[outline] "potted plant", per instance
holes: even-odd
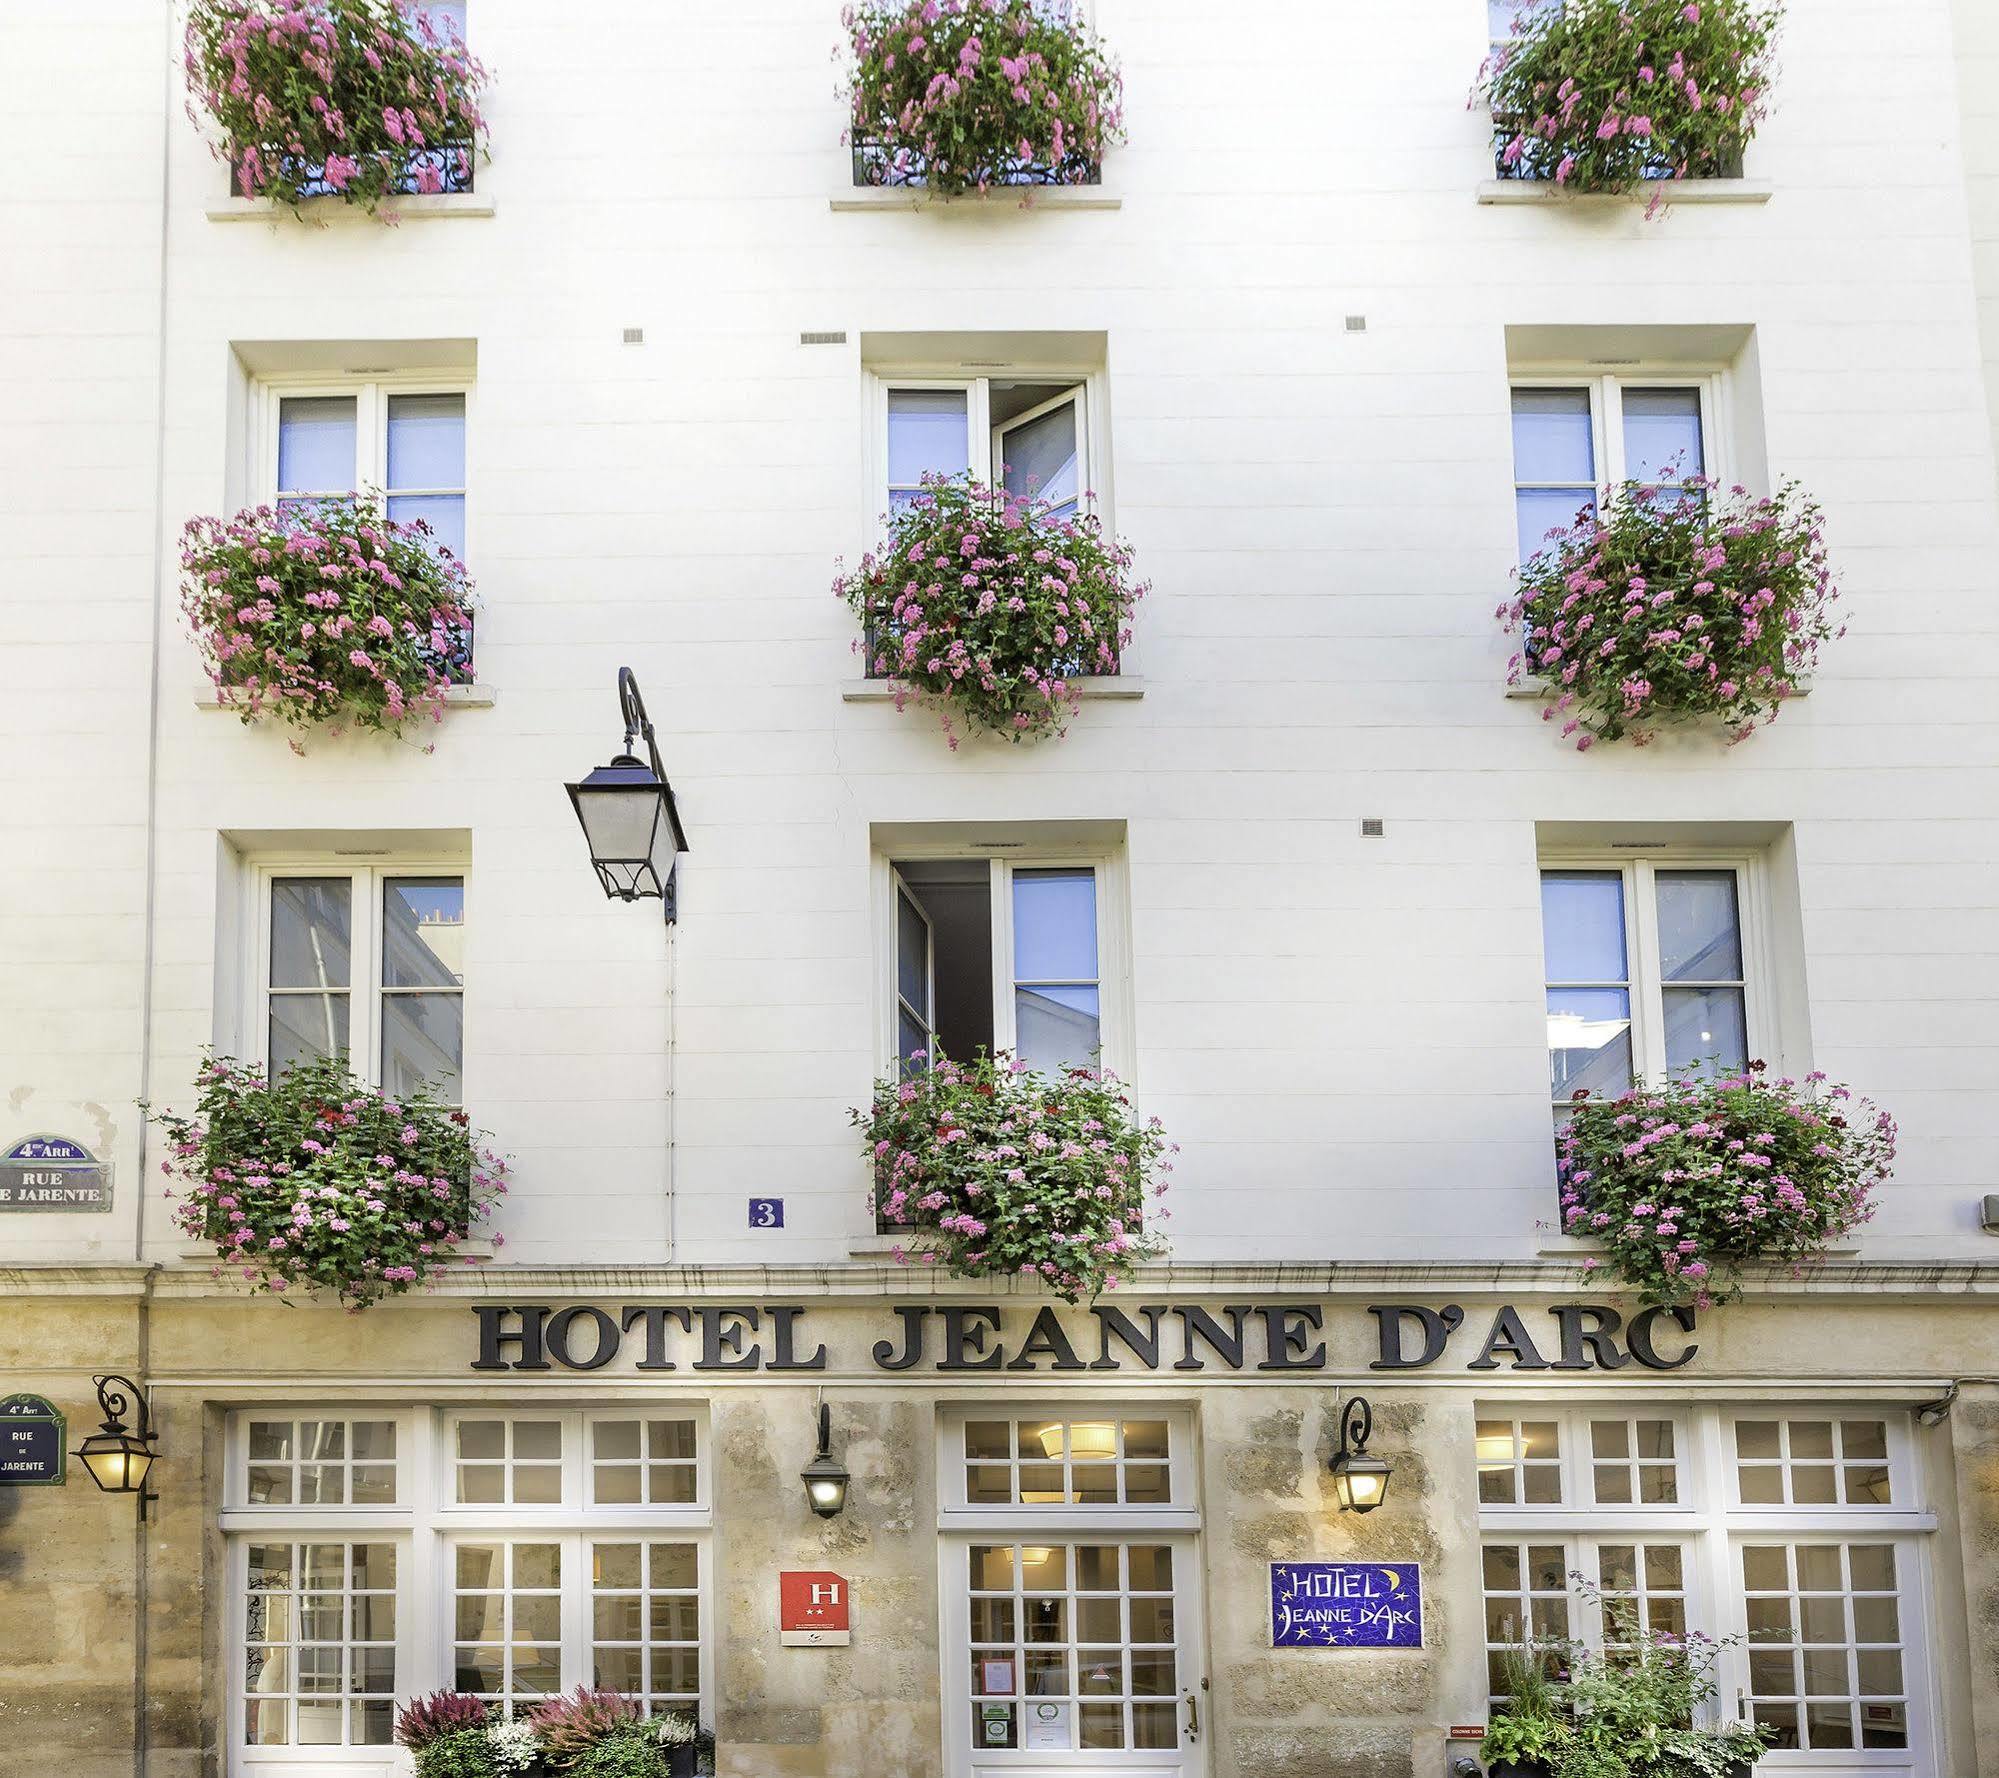
[[[219,132],[213,151],[229,163],[237,191],[297,208],[308,197],[328,196],[373,213],[393,195],[470,190],[475,159],[483,157],[486,125],[479,108],[488,73],[467,51],[452,22],[401,0],[192,0],[183,43],[190,116],[200,107]]]
[[[183,609],[216,689],[248,723],[267,718],[300,727],[338,721],[395,733],[420,720],[440,721],[450,686],[471,680],[472,591],[463,566],[437,544],[426,526],[392,523],[372,497],[248,508],[229,520],[197,516],[184,528],[181,555]]]
[[[1117,1287],[1134,1263],[1164,1250],[1155,1223],[1170,1213],[1146,1204],[1163,1193],[1170,1148],[1157,1119],[1140,1120],[1115,1076],[1077,1067],[1053,1078],[1033,1073],[1015,1059],[982,1055],[967,1065],[939,1057],[931,1068],[878,1081],[870,1108],[851,1114],[862,1131],[874,1177],[876,1215],[911,1239],[895,1249],[898,1262],[922,1257],[961,1277],[1030,1276],[1072,1303]]]
[[[467,1694],[444,1690],[411,1700],[398,1712],[394,1731],[396,1742],[412,1752],[417,1778],[497,1778],[518,1768],[500,1766],[488,1731],[494,1726],[485,1700]]]
[[[1791,485],[1762,500],[1697,478],[1669,488],[1633,483],[1612,491],[1518,570],[1517,595],[1495,614],[1522,643],[1508,665],[1511,684],[1532,676],[1547,684],[1544,720],[1563,719],[1562,735],[1584,751],[1600,740],[1648,741],[1661,720],[1718,720],[1738,742],[1776,715],[1817,663],[1821,644],[1845,633],[1830,616],[1838,595],[1827,560],[1820,508]]]
[[[166,1171],[180,1183],[174,1218],[184,1233],[215,1246],[221,1270],[236,1266],[257,1290],[326,1289],[353,1310],[421,1285],[453,1260],[462,1241],[505,1190],[503,1163],[483,1146],[464,1112],[424,1092],[390,1095],[356,1080],[340,1059],[306,1059],[271,1079],[258,1067],[210,1055],[197,1075],[198,1105],[193,1115],[155,1114],[169,1141]]]
[[[1734,1644],[1697,1634],[1642,1633],[1629,1600],[1605,1597],[1578,1574],[1572,1578],[1604,1615],[1604,1646],[1594,1647],[1571,1639],[1545,1639],[1507,1652],[1501,1673],[1508,1695],[1491,1719],[1481,1751],[1490,1778],[1745,1778],[1766,1749],[1761,1729],[1737,1722],[1698,1726],[1719,1690],[1715,1669],[1721,1650]]]
[[[1488,105],[1495,122],[1497,172],[1502,179],[1545,180],[1574,193],[1616,193],[1683,180],[1740,174],[1742,155],[1767,110],[1781,7],[1763,0],[1523,0],[1511,40],[1496,46],[1482,68],[1473,102]]]
[[[1070,11],[1029,0],[861,0],[842,14],[849,37],[850,136],[857,185],[921,185],[945,195],[998,187],[1095,184],[1105,148],[1122,139],[1121,77],[1097,40]]]
[[[1606,1259],[1584,1261],[1590,1270],[1603,1266],[1651,1303],[1702,1307],[1740,1294],[1737,1274],[1748,1264],[1806,1265],[1873,1214],[1872,1192],[1889,1174],[1898,1133],[1891,1117],[1814,1070],[1801,1081],[1769,1078],[1765,1064],[1753,1061],[1745,1071],[1716,1077],[1695,1072],[1606,1101],[1578,1093],[1559,1141],[1564,1229],[1604,1244]]]
[[[1057,515],[1048,502],[960,479],[925,477],[922,494],[893,514],[882,550],[864,555],[857,572],[836,578],[835,589],[865,625],[861,648],[871,675],[898,681],[897,708],[910,696],[938,707],[952,747],[959,745],[952,719],[961,717],[972,730],[1024,741],[1059,733],[1078,700],[1078,675],[1115,673],[1136,603],[1147,588],[1131,579],[1131,553],[1124,544],[1105,538],[1095,514]]]
[[[580,1685],[570,1692],[541,1701],[527,1717],[548,1768],[571,1778],[695,1778],[695,1774],[714,1771],[715,1739],[686,1711],[668,1711],[652,1717],[633,1699],[612,1691]]]

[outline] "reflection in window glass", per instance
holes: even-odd
[[[299,1061],[344,1055],[349,1047],[351,1020],[351,884],[347,878],[277,878],[271,885],[267,1056],[273,1077]]]
[[[925,475],[953,477],[965,474],[970,466],[969,394],[965,389],[899,389],[888,390],[888,492],[891,509],[905,505],[919,494]]]
[[[452,1547],[453,1601],[453,1689],[489,1699],[506,1718],[519,1714],[520,1703],[561,1690],[562,1546],[555,1541],[462,1540]]]
[[[246,1548],[243,1743],[253,1746],[386,1746],[391,1742],[396,1695],[396,1547],[388,1542],[254,1542]]]
[[[381,1067],[384,1091],[408,1095],[425,1088],[454,1103],[462,1094],[465,895],[463,878],[389,878],[383,888]]]
[[[1013,873],[1014,985],[1017,1054],[1033,1069],[1050,1073],[1067,1067],[1096,1065],[1101,1042],[1095,870],[1085,868],[1020,870]]]
[[[390,395],[388,402],[385,497],[388,517],[399,524],[426,524],[441,549],[462,561],[465,542],[465,398],[462,393]]]

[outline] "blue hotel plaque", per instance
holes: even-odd
[[[1419,1563],[1279,1562],[1271,1564],[1272,1647],[1282,1648],[1419,1648],[1423,1646],[1420,1568]]]

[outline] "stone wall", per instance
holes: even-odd
[[[1954,1450],[1968,1627],[1968,1649],[1972,1665],[1970,1690],[1978,1778],[1999,1774],[1999,1384],[1966,1384],[1949,1419]]]

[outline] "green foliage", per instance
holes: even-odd
[[[655,1722],[635,1720],[608,1725],[575,1759],[568,1769],[572,1778],[666,1778],[669,1768],[669,1752],[661,1742]]]
[[[495,1194],[505,1191],[502,1163],[480,1145],[464,1112],[422,1091],[396,1099],[354,1079],[340,1058],[301,1060],[272,1081],[252,1065],[209,1055],[197,1076],[196,1114],[154,1113],[170,1142],[167,1170],[181,1185],[174,1217],[184,1233],[209,1243],[259,1289],[281,1292],[294,1285],[331,1291],[355,1310],[418,1285],[446,1264],[471,1225],[490,1214]]]
[[[1482,69],[1478,94],[1490,107],[1503,144],[1499,161],[1505,176],[1549,180],[1580,193],[1634,190],[1645,181],[1719,176],[1734,172],[1767,107],[1781,6],[1756,0],[1522,0],[1513,41],[1497,48]]]
[[[1020,1062],[983,1055],[966,1065],[939,1056],[934,1067],[878,1082],[871,1107],[852,1116],[863,1132],[875,1176],[875,1209],[889,1224],[921,1233],[918,1249],[962,1278],[1033,1274],[1071,1303],[1115,1286],[1131,1264],[1163,1250],[1163,1241],[1146,1223],[1146,1197],[1162,1195],[1170,1148],[1156,1120],[1140,1121],[1115,1077],[1078,1067],[1056,1078],[1030,1073]]]
[[[870,183],[895,185],[920,184],[945,194],[997,186],[1088,183],[1094,179],[1105,147],[1122,138],[1120,75],[1084,25],[1035,0],[864,0],[842,14],[850,36],[850,134]]]
[[[415,1752],[416,1778],[503,1778],[486,1730],[482,1727],[452,1729],[430,1740]]]

